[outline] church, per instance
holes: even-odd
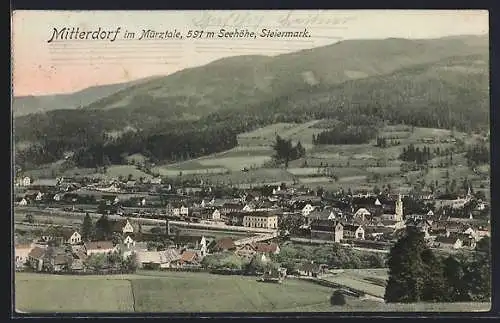
[[[403,211],[403,203],[402,198],[400,193],[395,203],[395,209],[394,214],[384,214],[381,216],[382,222],[384,226],[393,228],[397,229],[402,228],[405,226]]]

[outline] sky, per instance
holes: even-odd
[[[155,75],[167,75],[183,69],[202,65],[223,57],[241,55],[276,55],[309,48],[328,45],[345,39],[422,38],[436,38],[455,35],[487,34],[489,29],[488,12],[477,10],[370,10],[218,11],[199,11],[15,11],[12,16],[12,79],[14,96],[27,95],[43,95],[74,92],[93,86],[125,82]],[[217,35],[221,28],[227,31],[246,30],[260,34],[262,29],[286,31],[308,31],[310,38],[203,38],[209,30]],[[56,40],[49,42],[55,29],[60,30],[65,27],[69,29],[78,27],[80,31],[109,31],[110,38],[102,40]],[[143,30],[150,29],[160,32],[167,31],[181,34],[184,39],[139,39]],[[201,38],[186,38],[189,30],[204,30]],[[117,28],[121,29],[112,42]]]

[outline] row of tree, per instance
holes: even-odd
[[[286,169],[288,168],[289,162],[300,158],[304,157],[306,152],[300,141],[294,146],[292,143],[291,139],[285,139],[277,135],[276,140],[273,146],[275,152],[274,157],[275,161],[276,161],[280,164],[284,163]]]
[[[474,166],[484,164],[488,164],[490,160],[490,154],[489,147],[484,143],[478,143],[468,148],[465,155],[466,158],[468,163],[468,166]]]
[[[430,160],[433,158],[433,153],[432,155],[430,148],[428,146],[424,146],[421,150],[420,147],[416,147],[412,144],[411,144],[406,147],[404,147],[401,156],[400,154],[400,159],[407,162],[414,162],[419,165],[425,164]]]
[[[367,143],[376,136],[377,132],[378,132],[376,127],[368,125],[361,125],[349,126],[344,123],[341,123],[332,128],[317,134],[313,134],[312,142],[316,145],[328,145],[351,144],[363,144]]]
[[[400,141],[399,140],[395,140],[389,139],[385,137],[377,137],[376,140],[376,147],[385,148],[389,147],[390,146],[400,145]]]
[[[346,268],[354,269],[377,268],[385,267],[386,263],[386,259],[383,255],[376,253],[366,253],[359,251],[342,247],[337,244],[326,246],[322,246],[314,247],[290,244],[291,245],[285,245],[280,248],[280,253],[274,257],[274,261],[281,264],[282,267],[287,268],[288,272],[292,273],[296,271],[303,262],[312,262],[320,264],[325,264],[332,268]]]
[[[122,238],[120,234],[118,233],[115,234],[113,230],[113,222],[109,220],[107,216],[103,214],[94,224],[89,214],[87,213],[84,218],[81,227],[81,235],[83,241],[99,241],[112,240],[116,244],[120,243]],[[142,230],[139,224],[138,233],[140,234]]]

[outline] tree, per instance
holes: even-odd
[[[413,229],[408,228],[406,234],[398,240],[391,249],[388,260],[389,270],[389,277],[384,296],[385,301],[389,303],[408,303],[419,302],[422,297],[422,291],[424,287],[425,279],[426,275],[424,263],[422,259],[422,253],[426,249],[423,234]]]
[[[299,141],[296,146],[295,148],[296,154],[295,153],[295,158],[301,158],[305,156],[305,149],[302,145],[300,141]]]
[[[295,148],[292,144],[290,139],[286,140],[277,135],[276,140],[273,146],[275,152],[274,159],[279,163],[284,163],[287,169],[290,161],[295,160],[304,156],[305,156],[305,150],[299,140]]]
[[[98,271],[102,269],[106,263],[106,255],[104,254],[92,254],[91,256],[87,258],[86,263],[87,266],[96,271]]]
[[[122,263],[122,258],[119,252],[112,252],[107,255],[107,262],[112,266],[110,267],[116,268],[120,267]]]
[[[132,273],[136,271],[138,266],[137,257],[135,253],[132,254],[126,258],[122,265],[122,268],[127,271]]]
[[[476,247],[476,252],[473,257],[472,261],[467,264],[465,268],[464,280],[473,301],[490,301],[491,297],[491,243],[490,238],[485,237],[479,241]]]
[[[252,259],[247,265],[246,268],[245,267],[247,273],[251,273],[254,274],[259,273],[263,273],[267,267],[265,262],[263,262],[260,256],[261,255],[255,255]]]
[[[113,232],[112,235],[112,243],[115,245],[121,244],[123,242],[121,234],[117,232]]]
[[[464,277],[463,265],[456,258],[452,256],[448,256],[443,262],[443,268],[444,272],[445,284],[446,300],[452,302],[469,301],[470,299],[466,286],[463,279]]]
[[[81,229],[82,235],[82,239],[85,241],[90,241],[94,236],[94,228],[92,220],[89,214],[90,213],[86,213],[85,217],[84,217]]]
[[[430,249],[425,249],[422,253],[422,258],[424,265],[424,269],[426,273],[424,277],[424,283],[421,297],[422,301],[431,302],[441,302],[447,299],[445,284],[445,280],[443,271],[442,264],[438,258],[437,259]]]
[[[97,221],[95,225],[95,238],[98,240],[107,240],[111,237],[112,233],[111,224],[108,219],[107,215],[102,215]]]
[[[342,292],[341,290],[335,290],[330,298],[330,301],[331,305],[336,306],[341,306],[346,304],[346,301],[345,296]]]

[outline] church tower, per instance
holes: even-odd
[[[394,220],[397,221],[403,221],[403,203],[401,198],[401,194],[399,194],[395,206],[395,213]]]
[[[202,236],[202,238],[200,242],[200,252],[202,257],[206,256],[207,254],[207,247],[206,240],[204,236]]]

